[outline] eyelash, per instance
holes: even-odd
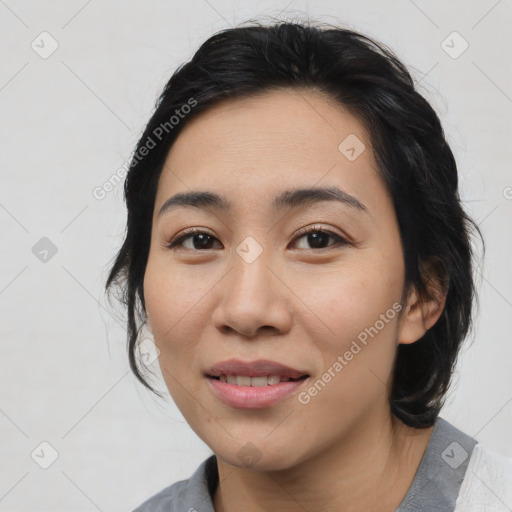
[[[327,247],[319,249],[308,249],[314,251],[324,251],[332,249],[336,247],[352,245],[351,243],[336,233],[335,233],[320,226],[314,226],[302,228],[296,233],[295,240],[311,233],[323,233],[336,240],[336,243]],[[215,239],[214,237],[207,232],[198,228],[187,228],[182,235],[168,243],[166,247],[170,249],[174,249],[180,246],[187,239],[196,234],[205,234]],[[209,249],[199,250],[201,249],[192,249],[184,248],[188,250],[201,252],[205,252]]]

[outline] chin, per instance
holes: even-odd
[[[234,466],[238,468],[260,471],[280,471],[289,469],[300,463],[301,459],[305,459],[305,454],[298,453],[296,449],[298,444],[290,440],[288,444],[281,444],[277,448],[274,442],[265,441],[263,436],[260,442],[256,441],[248,441],[244,443],[239,441],[232,441],[227,446],[209,445],[216,456],[227,464]],[[247,436],[249,440],[252,436]]]

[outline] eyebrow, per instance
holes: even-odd
[[[354,196],[344,191],[337,187],[315,187],[313,188],[299,188],[282,191],[273,201],[272,208],[276,212],[285,208],[294,208],[298,206],[323,201],[335,201],[343,203],[360,211],[368,213],[367,207],[363,204]],[[232,203],[225,197],[209,191],[194,191],[185,193],[179,193],[167,199],[160,209],[158,215],[160,218],[164,213],[180,207],[213,208],[218,210],[229,211],[232,207]]]

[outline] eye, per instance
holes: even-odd
[[[303,228],[298,232],[299,236],[294,239],[299,240],[304,237],[306,241],[312,247],[299,247],[299,249],[323,249],[335,246],[339,246],[350,245],[349,242],[339,235],[320,226],[309,227]],[[337,243],[326,246],[328,247],[323,246],[328,242],[329,239],[333,239]]]
[[[341,246],[350,245],[349,242],[339,235],[320,226],[314,226],[300,229],[294,240],[299,240],[304,237],[311,247],[299,247],[299,249],[322,249],[334,246]],[[198,228],[188,228],[183,234],[166,245],[169,249],[173,249],[177,247],[182,247],[189,250],[208,250],[213,249],[212,243],[218,241],[216,237]],[[325,246],[329,239],[333,239],[336,243]],[[190,241],[189,247],[184,244]]]
[[[197,228],[188,228],[183,235],[172,241],[166,246],[170,249],[173,249],[178,246],[186,249],[193,250],[205,250],[212,249],[211,245],[212,241],[217,240],[216,238],[208,233]],[[188,242],[190,238],[192,247],[188,247],[184,245],[184,242]]]

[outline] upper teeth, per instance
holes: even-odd
[[[255,377],[232,375],[220,375],[220,381],[240,386],[246,386],[261,387],[269,385],[274,385],[280,382],[284,382],[292,379],[286,377],[282,377],[278,375],[262,376]]]

